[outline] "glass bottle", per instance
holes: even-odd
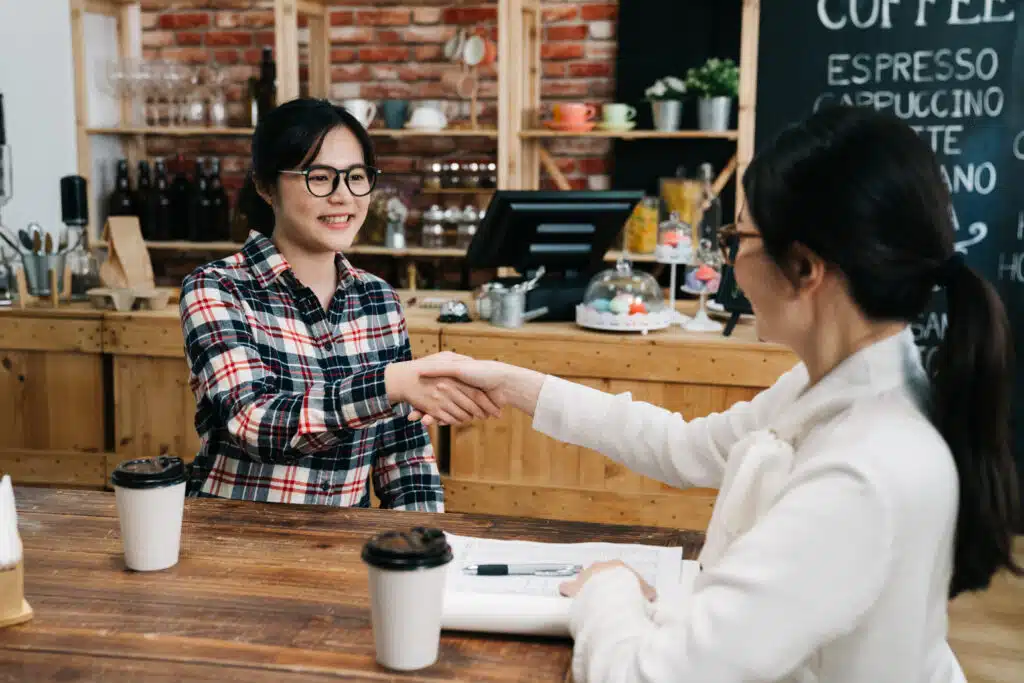
[[[210,202],[210,227],[211,233],[210,240],[230,240],[230,212],[229,201],[221,181],[221,166],[219,158],[212,158],[210,168],[208,195]]]
[[[108,216],[131,216],[138,215],[130,188],[128,172],[128,163],[125,158],[118,161],[114,190],[109,197],[108,208]]]
[[[152,235],[151,239],[159,241],[171,240],[172,203],[165,163],[162,158],[157,158],[154,165],[155,173],[154,187],[151,195],[152,213]]]
[[[152,197],[152,186],[149,163],[145,160],[139,160],[138,165],[137,187],[135,194],[135,204],[138,210],[141,232],[144,240],[153,240],[154,219]]]
[[[713,245],[717,244],[718,231],[722,224],[722,207],[720,197],[715,194],[713,187],[713,166],[709,163],[703,163],[700,168],[700,176],[702,184],[702,192],[701,213],[698,231],[699,241],[707,240]]]
[[[205,171],[203,158],[197,158],[195,165],[195,180],[189,199],[189,239],[193,241],[211,241],[210,211],[211,203],[209,193],[209,182]]]
[[[193,186],[187,175],[184,157],[180,154],[176,156],[175,167],[175,175],[169,191],[171,204],[170,238],[178,240],[188,240],[191,233],[189,225],[190,215],[189,205]]]

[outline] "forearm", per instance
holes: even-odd
[[[532,417],[535,413],[539,397],[547,375],[533,370],[512,365],[501,363],[502,369],[502,379],[499,399],[503,404],[512,406]]]

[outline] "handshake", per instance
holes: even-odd
[[[385,369],[385,380],[388,396],[392,404],[406,402],[414,408],[408,419],[428,425],[456,425],[490,417],[499,417],[504,406],[512,405],[532,415],[544,378],[543,374],[495,361],[484,361],[450,352],[442,352],[416,360],[391,364]]]

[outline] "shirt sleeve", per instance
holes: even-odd
[[[643,475],[680,488],[695,486],[719,488],[725,471],[726,457],[731,447],[758,426],[772,408],[790,401],[806,383],[806,371],[800,364],[750,401],[738,402],[726,411],[687,421],[679,414],[648,403],[634,400],[629,392],[615,395],[552,376],[545,378],[534,414],[533,426],[535,430],[564,442],[593,449]]]
[[[255,339],[238,297],[229,286],[215,274],[199,271],[185,279],[181,290],[180,307],[186,353],[192,372],[192,382],[198,401],[207,400],[230,435],[253,461],[272,463],[288,463],[323,450],[339,442],[342,431],[367,427],[392,414],[384,379],[384,366],[353,374],[341,380],[312,386],[301,392],[283,390],[281,380],[268,365],[266,352]]]
[[[850,465],[833,461],[797,476],[774,506],[748,532],[733,542],[720,561],[697,577],[692,594],[668,620],[652,622],[633,573],[621,568],[598,574],[585,584],[571,607],[570,629],[575,639],[573,670],[576,683],[623,683],[671,680],[762,683],[784,679],[821,646],[853,630],[881,594],[890,565],[894,532],[889,504],[867,477]]]
[[[441,480],[428,431],[421,422],[407,420],[412,408],[405,403],[394,406],[394,417],[379,428],[377,454],[373,469],[373,479],[375,490],[383,508],[437,512],[444,512],[444,498]],[[400,327],[400,346],[395,362],[412,360],[411,346],[403,315]]]

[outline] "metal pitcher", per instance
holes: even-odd
[[[505,290],[492,292],[492,306],[490,320],[493,325],[506,328],[517,328],[523,326],[528,321],[546,314],[549,309],[545,306],[526,312],[526,291],[521,289],[513,288]]]

